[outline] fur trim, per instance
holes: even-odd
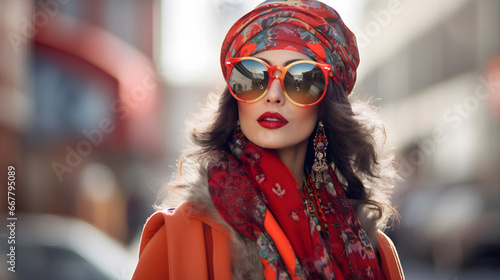
[[[216,223],[225,226],[231,237],[232,263],[232,273],[235,280],[242,279],[264,279],[264,269],[256,243],[250,239],[243,236],[237,232],[225,222],[215,207],[209,193],[206,164],[201,164],[195,159],[187,159],[183,164],[183,176],[179,179],[185,182],[176,182],[177,187],[173,190],[170,190],[167,198],[159,208],[166,208],[178,205],[183,202],[192,202],[192,207],[189,214],[195,215],[202,212],[207,215]]]

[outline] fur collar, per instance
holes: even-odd
[[[250,239],[245,237],[238,233],[224,221],[216,209],[209,194],[207,172],[206,165],[197,163],[188,158],[183,164],[183,175],[181,179],[184,182],[177,182],[181,187],[169,192],[168,200],[163,205],[168,207],[178,205],[183,202],[189,202],[193,205],[189,214],[196,215],[201,212],[208,216],[213,222],[224,226],[231,237],[232,265],[233,279],[264,279],[264,270],[256,243]]]

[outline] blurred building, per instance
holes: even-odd
[[[1,155],[0,160],[2,170],[6,170],[0,176],[4,182],[7,182],[7,167],[17,162],[20,156],[19,134],[25,127],[27,122],[30,117],[29,102],[26,92],[26,88],[25,80],[27,71],[28,53],[28,45],[23,45],[16,49],[13,48],[9,40],[9,33],[21,24],[19,19],[23,16],[29,16],[30,12],[30,7],[29,2],[24,1],[2,1],[0,4],[0,16],[2,19],[2,28],[0,44],[0,140]],[[4,214],[7,209],[7,200],[1,200],[0,205]]]
[[[150,206],[156,195],[155,191],[148,188],[151,171],[164,156],[165,134],[162,126],[164,101],[162,81],[157,74],[154,62],[156,5],[158,1],[76,0],[57,0],[11,1],[0,2],[0,14],[3,26],[0,43],[0,100],[0,140],[2,149],[1,168],[6,171],[8,165],[14,164],[17,170],[16,213],[46,213],[78,218],[88,222],[112,237],[125,244],[131,241],[152,210]],[[7,209],[5,201],[1,201],[2,213]],[[3,179],[7,172],[2,172]]]
[[[353,28],[361,50],[360,78],[355,90],[359,95],[373,95],[376,104],[383,108],[382,112],[388,131],[388,142],[398,149],[398,167],[403,180],[400,191],[394,195],[402,216],[401,226],[393,235],[403,256],[429,262],[438,271],[455,271],[471,267],[497,267],[500,263],[500,162],[500,122],[497,102],[500,83],[500,75],[492,75],[488,68],[498,69],[492,62],[500,53],[500,2],[495,0],[476,1],[472,0],[420,1],[400,0],[367,0],[364,25]]]

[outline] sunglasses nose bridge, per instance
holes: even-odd
[[[268,70],[268,73],[270,73],[269,77],[270,81],[269,82],[269,86],[271,86],[271,83],[276,79],[278,79],[283,91],[285,91],[284,86],[284,79],[287,69],[284,67],[280,65],[272,65],[274,66],[270,66]]]
[[[279,65],[274,65],[270,67],[269,71],[274,78],[279,78],[283,77],[286,71],[286,70],[283,66]]]
[[[287,69],[284,67],[280,65],[272,65],[274,66],[270,66],[268,71],[271,73],[269,79],[269,86],[271,86],[271,83],[275,80],[273,79],[278,79],[282,90],[285,91],[285,87],[284,82]]]

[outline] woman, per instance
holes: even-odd
[[[133,279],[400,279],[404,276],[392,243],[380,230],[395,212],[388,202],[388,196],[395,174],[388,157],[383,157],[376,145],[378,128],[368,107],[357,102],[351,105],[348,97],[354,85],[359,58],[355,38],[334,9],[318,1],[266,1],[237,21],[226,35],[221,52],[221,65],[228,87],[221,95],[212,96],[212,102],[192,125],[191,137],[197,148],[188,152],[180,161],[176,182],[172,184],[169,199],[176,197],[182,202],[178,207],[157,212],[147,221],[141,242],[140,257]]]

